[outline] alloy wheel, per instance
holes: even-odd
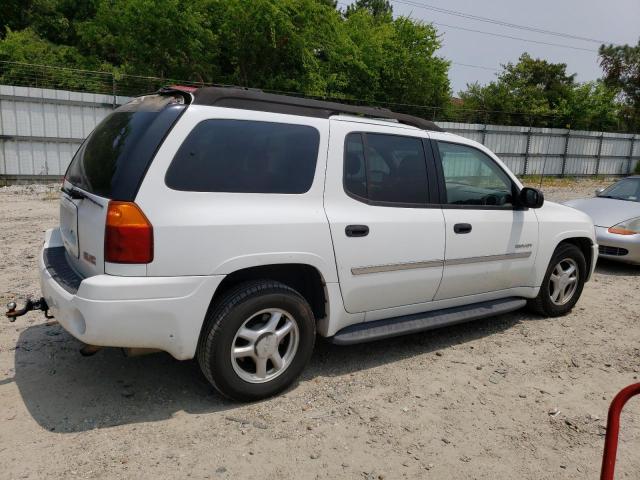
[[[552,303],[559,306],[567,304],[573,297],[578,287],[579,269],[576,261],[571,258],[565,258],[556,264],[551,274],[549,281],[549,295]]]
[[[234,370],[240,378],[250,383],[262,383],[270,381],[282,374],[291,364],[298,348],[300,334],[297,324],[292,315],[281,309],[272,308],[259,311],[244,321],[234,337],[231,350],[231,359]]]

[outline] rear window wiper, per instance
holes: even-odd
[[[64,193],[66,194],[73,199],[84,199],[89,198],[84,193],[78,190],[71,188],[67,188],[63,186],[60,190]]]
[[[69,196],[70,198],[75,200],[80,199],[84,199],[88,200],[103,209],[103,205],[93,199],[81,191],[73,188],[68,188],[64,187],[61,187],[61,191]]]

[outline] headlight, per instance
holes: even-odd
[[[630,219],[613,226],[608,229],[608,233],[623,235],[631,235],[640,234],[640,217],[636,218]]]

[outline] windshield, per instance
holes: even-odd
[[[185,101],[178,95],[151,95],[137,98],[117,109],[103,120],[93,131],[77,151],[65,175],[66,180],[81,189],[108,198],[115,198],[122,189],[116,183],[127,184],[127,190],[131,190],[130,186],[135,184],[136,188],[143,175],[150,160],[160,142],[179,114],[175,109],[170,116],[157,123],[169,106],[180,105]]]
[[[597,196],[601,197],[640,202],[640,178],[628,178],[619,181],[607,188]]]

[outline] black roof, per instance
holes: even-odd
[[[236,87],[213,86],[215,87],[189,88],[194,98],[192,104],[225,107],[313,117],[326,118],[338,114],[349,114],[373,118],[390,119],[425,130],[442,131],[434,122],[410,115],[399,113],[383,108],[351,105],[335,102],[324,101],[306,98],[267,93],[261,90]],[[181,90],[180,86],[172,89]]]

